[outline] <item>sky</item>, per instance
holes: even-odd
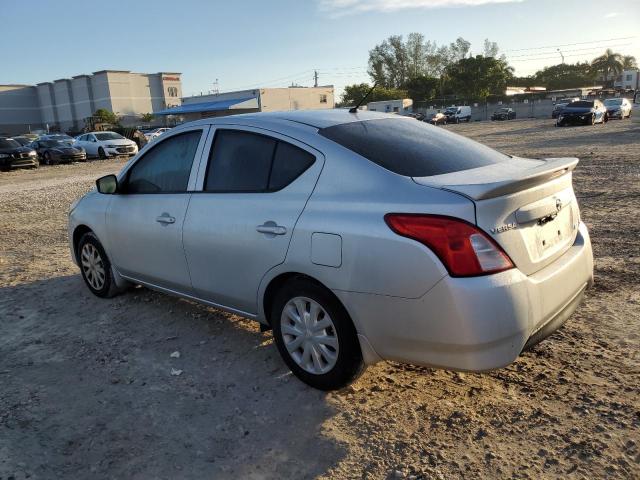
[[[568,63],[593,59],[609,47],[625,55],[634,55],[640,62],[640,0],[352,0],[127,0],[0,0],[0,23],[2,27],[0,83],[33,84],[106,69],[153,73],[161,71],[182,73],[183,96],[205,93],[215,88],[222,92],[257,87],[312,86],[314,69],[319,72],[319,85],[334,84],[339,95],[345,84],[368,82],[367,63],[369,50],[389,36],[419,32],[439,44],[446,44],[461,36],[471,42],[472,53],[480,53],[485,37],[497,43],[518,76],[529,75],[545,66],[560,63],[559,47]]]

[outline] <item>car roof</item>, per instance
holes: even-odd
[[[327,109],[323,110],[306,110],[275,112],[265,112],[244,114],[206,119],[195,122],[193,123],[208,124],[226,123],[245,124],[249,125],[258,122],[262,122],[288,124],[292,122],[316,128],[324,128],[340,124],[362,121],[390,118],[407,118],[412,121],[416,121],[410,117],[405,117],[394,114],[389,114],[376,112],[360,111],[356,113],[350,113],[348,109]]]

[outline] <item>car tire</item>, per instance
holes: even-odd
[[[99,147],[98,152],[98,157],[101,159],[106,159],[107,157],[105,152],[103,148],[101,147]]]
[[[592,126],[595,125],[596,121],[596,117],[594,113],[593,115],[592,113],[590,123]]]
[[[307,384],[315,388],[326,391],[339,389],[348,385],[361,375],[365,368],[356,330],[346,310],[335,296],[328,290],[310,279],[297,277],[289,281],[276,293],[271,309],[270,316],[274,339],[281,356],[294,375]]]
[[[52,164],[50,152],[45,152],[43,156],[43,163],[46,165],[50,165]]]
[[[86,285],[93,294],[102,298],[111,298],[120,292],[114,280],[110,262],[103,247],[98,239],[93,232],[86,232],[80,239],[76,248],[76,255],[83,279]]]

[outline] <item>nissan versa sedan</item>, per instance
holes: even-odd
[[[631,116],[632,107],[631,103],[628,99],[624,98],[612,98],[604,100],[604,106],[606,107],[608,116],[610,118],[615,118],[622,119],[627,118]]]
[[[255,319],[273,332],[275,343],[286,364],[299,379],[314,387],[327,390],[343,387],[353,381],[367,365],[387,360],[466,371],[483,371],[503,367],[556,330],[575,311],[594,275],[591,244],[571,185],[578,158],[527,159],[505,155],[454,133],[407,118],[377,113],[330,110],[251,114],[201,120],[176,127],[142,149],[118,174],[97,179],[97,188],[72,204],[69,216],[70,250],[91,293],[107,298],[136,283]]]

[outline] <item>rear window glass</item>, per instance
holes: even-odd
[[[373,162],[397,174],[414,177],[420,177],[438,175],[485,166],[509,160],[508,156],[467,138],[413,119],[382,119],[341,124],[318,130],[321,135],[355,152]]]
[[[573,102],[568,105],[572,108],[590,108],[594,106],[594,102],[588,101],[577,101]]]

